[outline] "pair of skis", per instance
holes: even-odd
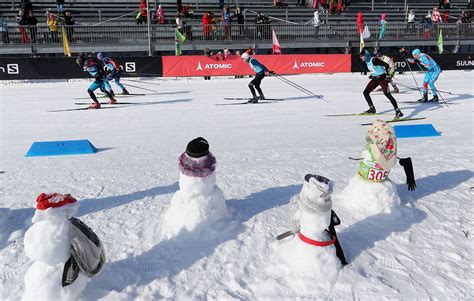
[[[234,98],[228,97],[223,98],[226,100],[244,101],[242,102],[225,103],[215,104],[220,106],[223,105],[236,105],[255,104],[266,104],[275,102],[279,101],[283,101],[286,99],[282,98],[267,98],[257,101],[259,102],[254,103],[248,102],[253,98],[237,97]]]
[[[326,115],[324,116],[331,117],[352,116],[386,116],[391,114],[371,113],[349,113],[347,114],[332,114]],[[388,120],[383,120],[388,123],[392,123],[408,121],[420,120],[427,119],[424,117],[419,117],[411,118],[405,117],[407,118],[396,118]],[[367,125],[372,125],[372,121],[371,123],[361,123],[360,125],[364,126]]]

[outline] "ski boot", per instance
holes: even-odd
[[[117,100],[115,98],[111,98],[108,102],[108,104],[113,104],[117,103]]]
[[[91,104],[88,108],[89,109],[100,109],[101,107],[100,103],[95,103]]]
[[[424,96],[416,101],[421,102],[423,103],[428,102],[428,98],[427,94],[423,94],[423,95]]]
[[[394,119],[399,119],[403,117],[404,115],[398,107],[395,111],[396,114],[395,115]]]
[[[111,91],[108,91],[112,97],[115,97],[115,94],[113,90],[109,90]]]
[[[394,86],[393,89],[393,93],[398,94],[400,92],[398,88],[399,87]]]
[[[247,103],[258,103],[258,98],[259,97],[255,96],[247,101],[249,102]]]
[[[361,113],[362,114],[375,114],[376,112],[376,110],[374,106],[370,106],[369,108],[370,109]]]
[[[121,94],[122,95],[129,95],[130,93],[125,89],[124,88]]]
[[[258,99],[261,100],[265,100],[266,99],[264,95],[263,94],[259,96]]]
[[[434,95],[433,98],[430,99],[429,102],[439,102],[439,100],[438,95]]]

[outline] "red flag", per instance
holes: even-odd
[[[279,43],[278,39],[274,30],[273,28],[272,31],[272,53],[275,54],[281,54],[281,47]]]

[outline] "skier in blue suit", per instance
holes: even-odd
[[[435,60],[428,55],[422,52],[418,49],[414,49],[412,52],[413,59],[409,58],[408,60],[411,64],[415,64],[417,59],[427,70],[424,78],[423,91],[423,97],[417,101],[422,102],[438,102],[439,100],[437,90],[434,85],[435,82],[438,78],[441,72],[441,68],[439,66],[435,61]],[[428,100],[428,85],[432,91],[433,95],[432,99]]]
[[[84,58],[81,54],[76,60],[77,64],[90,74],[94,77],[94,81],[89,87],[87,91],[91,98],[95,103],[89,106],[90,109],[100,109],[101,107],[94,92],[96,89],[100,89],[104,94],[106,94],[109,99],[109,104],[113,104],[117,102],[112,95],[106,88],[105,82],[107,82],[105,73],[101,67],[95,59],[91,58]]]
[[[372,57],[371,53],[367,49],[363,48],[360,53],[360,59],[367,64],[370,74],[369,78],[371,79],[364,90],[363,94],[369,106],[369,110],[362,113],[365,114],[375,114],[376,110],[371,99],[370,94],[375,89],[380,85],[384,94],[390,101],[395,110],[395,118],[400,118],[404,116],[400,109],[399,110],[398,105],[395,99],[388,89],[387,75],[390,67],[387,63],[380,59],[376,57]]]
[[[121,73],[120,65],[113,60],[109,57],[106,57],[104,53],[100,51],[97,55],[97,59],[103,63],[104,64],[104,68],[107,73],[107,81],[111,81],[113,80],[118,87],[122,90],[122,95],[129,95],[129,93],[126,89],[124,85],[120,82],[120,71]],[[108,89],[111,94],[114,95],[113,91]]]
[[[253,96],[254,97],[247,102],[252,103],[257,103],[260,98],[260,100],[265,99],[265,97],[260,87],[261,82],[264,77],[266,73],[274,74],[274,72],[269,70],[262,64],[257,60],[255,58],[251,58],[247,52],[244,52],[241,57],[243,61],[248,62],[250,66],[256,74],[254,79],[250,82],[248,86]],[[255,91],[256,89],[259,94],[258,98]]]

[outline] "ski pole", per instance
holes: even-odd
[[[315,94],[311,91],[301,86],[286,78],[282,76],[277,76],[284,80],[285,82],[289,84],[303,92],[309,95],[316,96],[314,97],[321,98],[320,96]]]
[[[395,78],[394,80],[396,80],[398,85],[399,85],[406,88],[413,90],[421,90],[418,88],[407,85],[405,82],[398,80],[400,79]],[[453,93],[448,91],[446,91],[435,89],[437,92],[446,93],[450,95],[453,95]],[[432,89],[430,88],[430,90],[434,90]]]
[[[154,92],[158,92],[155,90],[153,90],[137,86],[133,85],[127,83],[127,86],[133,87],[135,88],[144,90]]]
[[[150,83],[142,81],[133,80],[129,79],[126,79],[126,81],[134,82],[139,83],[147,84],[152,85],[159,85],[161,84],[155,83]]]
[[[405,57],[405,62],[406,62],[412,76],[416,84],[417,88],[420,93],[420,96],[424,97],[423,96],[423,95],[419,86],[417,82],[413,72],[410,65],[410,63]]]
[[[322,97],[318,95],[317,95],[303,87],[297,84],[282,76],[274,74],[271,75],[273,76],[284,82],[293,87],[304,93],[321,99]]]

